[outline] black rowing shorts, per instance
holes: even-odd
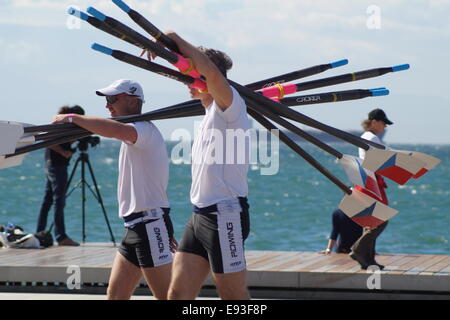
[[[250,224],[248,206],[242,206],[241,212],[233,213],[221,213],[217,212],[209,213],[193,213],[185,229],[178,251],[199,255],[205,258],[210,264],[211,268],[214,273],[230,273],[242,271],[246,268],[246,264],[244,252],[244,241],[249,236]]]
[[[140,222],[126,228],[126,232],[118,249],[119,253],[123,255],[126,259],[138,267],[143,268],[149,268],[164,265],[172,262],[172,254],[170,250],[170,240],[173,236],[174,231],[171,219],[167,211],[160,219],[151,219]]]

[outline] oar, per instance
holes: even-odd
[[[156,54],[167,60],[169,62],[174,64],[175,60],[179,58],[179,54],[172,53],[153,42],[138,34],[133,30],[114,19],[106,16],[94,8],[90,7],[87,11],[102,21],[106,22],[109,26],[130,37]],[[320,84],[318,81],[308,82],[310,88],[314,87],[339,83],[363,79],[380,75],[390,72],[394,72],[407,69],[409,65],[404,65],[388,68],[382,68],[366,70],[359,72],[325,79],[321,79]],[[402,174],[397,179],[395,166],[388,169],[379,167],[380,170],[385,176],[401,183],[406,183],[408,176],[411,173],[411,177],[418,172],[410,172],[413,166],[407,167],[410,171],[406,170],[400,170]],[[138,58],[130,55],[127,59],[137,66],[144,64],[142,60],[139,62]],[[285,94],[281,91],[289,87],[278,85],[274,88],[278,89],[277,95],[281,97]],[[262,93],[266,95],[272,95],[270,87],[262,90]],[[125,61],[124,56],[123,58],[124,53],[116,55],[115,57]],[[405,159],[404,161],[396,162],[395,164],[408,162]],[[97,48],[104,51],[106,47],[99,47]],[[114,52],[110,55],[114,56]],[[416,163],[416,167],[420,164]],[[351,139],[348,135],[347,138]]]
[[[295,106],[315,104],[335,102],[346,101],[361,99],[368,97],[372,97],[388,95],[390,91],[385,88],[376,88],[367,90],[361,89],[323,93],[290,97],[280,99],[272,99],[284,105],[289,106]]]
[[[317,74],[327,70],[348,64],[348,59],[344,59],[328,64],[318,65],[304,69],[295,71],[284,75],[282,79],[276,77],[246,85],[250,89],[256,90],[277,84],[287,82]],[[143,29],[157,40],[161,39],[164,42],[164,35],[161,31],[138,12],[129,7],[126,3],[121,0],[112,0],[118,7],[128,14],[131,19]],[[172,40],[171,45],[167,45],[168,42],[166,38],[165,41],[166,47],[170,48],[172,51],[179,52],[178,48]]]
[[[247,112],[256,120],[268,130],[275,135],[293,150],[343,191],[345,195],[339,206],[342,211],[354,221],[363,227],[367,227],[374,228],[396,215],[398,211],[380,202],[376,197],[367,195],[353,188],[351,189],[338,179],[293,141],[277,128],[269,121],[252,109]],[[247,104],[254,107],[257,106],[246,100]]]
[[[374,228],[395,216],[398,212],[398,211],[369,196],[354,188],[352,188],[352,194],[346,194],[339,205],[339,209],[340,209],[355,222],[363,227],[367,227]]]
[[[187,117],[198,116],[204,114],[204,109],[198,102],[197,104],[187,105],[180,106],[176,105],[168,107],[137,115],[109,118],[112,120],[118,121],[124,123],[129,123],[137,121],[146,121],[167,119]],[[36,141],[47,140],[67,135],[68,134],[73,134],[87,132],[87,130],[76,126],[76,129],[64,130],[60,131],[41,134],[35,136]]]
[[[315,144],[339,159],[342,159],[344,155],[336,150],[325,144],[288,122],[278,117],[277,121],[285,127],[303,137],[309,141]],[[108,55],[114,55],[115,50],[94,44],[92,47],[95,50],[99,51]],[[127,54],[121,54],[122,59],[120,59],[121,61],[133,64],[134,65],[141,66],[132,62],[137,59],[141,59],[131,55]],[[259,108],[258,112],[263,113],[269,111]],[[178,81],[184,81],[184,77],[179,76]],[[350,167],[345,171],[347,172],[351,171],[351,168],[355,169],[354,167]],[[341,163],[342,167],[349,161]],[[348,176],[353,177],[357,176],[356,172],[355,174]],[[366,187],[366,184],[361,186]],[[362,180],[359,178],[358,182]]]
[[[194,69],[191,61],[183,57],[178,53],[170,51],[158,44],[148,39],[122,23],[111,17],[107,16],[93,7],[89,7],[87,11],[99,20],[106,23],[110,27],[117,32],[122,34],[126,37],[134,40],[137,46],[148,50],[163,58],[170,63],[179,69],[182,74],[189,75],[194,78],[200,78],[201,74]],[[260,93],[268,97],[273,97],[277,96],[281,98],[285,95],[281,93],[273,96],[271,87],[260,90]],[[141,65],[145,65],[144,61],[139,61],[137,57],[132,56],[128,58],[129,62],[136,66]],[[113,57],[123,61],[124,57],[125,53],[114,50]],[[343,65],[347,63],[347,60],[342,60],[329,67],[330,68]],[[276,86],[282,93],[284,85],[277,84]],[[195,87],[195,85],[191,83],[186,83],[189,85]],[[102,49],[98,46],[99,51]],[[206,89],[198,88],[202,90]]]
[[[159,74],[166,77],[171,78],[175,78],[180,81],[187,85],[204,91],[207,90],[205,82],[202,80],[185,75],[181,74],[174,70],[157,64],[147,60],[132,55],[119,50],[113,50],[111,49],[96,43],[92,44],[92,49],[110,55],[115,58],[119,60],[133,65]]]
[[[437,166],[441,161],[441,160],[430,155],[423,153],[415,151],[399,150],[393,150],[397,152],[402,152],[408,155],[419,159],[425,162],[426,164],[424,168],[423,168],[417,173],[412,177],[416,179],[418,179],[419,178],[430,170]]]
[[[230,80],[228,80],[238,91],[241,95],[250,97],[266,108],[267,108],[278,114],[296,121],[326,132],[366,150],[369,156],[365,160],[374,158],[372,162],[366,161],[362,165],[369,170],[380,174],[398,183],[403,184],[425,166],[424,162],[415,158],[408,157],[408,156],[399,152],[392,162],[392,153],[385,150],[381,150],[371,149],[369,152],[370,147],[359,138],[319,122],[300,113],[285,107],[261,95],[255,93],[251,90],[240,85]],[[121,61],[132,64],[150,71],[153,71],[140,65],[145,65],[146,60],[140,63],[134,63],[136,59],[143,59],[127,54],[123,54]],[[112,55],[115,50],[94,44],[92,48],[108,55]],[[174,71],[172,79],[184,82],[187,76],[178,74]],[[378,164],[387,165],[387,168]]]
[[[156,27],[155,29],[157,30],[155,31],[159,33],[159,35],[163,35],[162,34]],[[173,47],[170,49],[177,50],[176,46],[174,47]],[[372,199],[373,202],[375,202],[377,201]],[[347,197],[350,198],[351,200],[351,197]],[[173,41],[172,42],[173,44]]]
[[[21,164],[25,156],[25,154],[21,155],[19,155],[12,157],[8,157],[4,155],[0,155],[0,169],[6,168],[14,166],[19,165]],[[16,143],[15,148],[18,147],[18,148],[26,146],[32,144],[34,141],[34,137],[30,136],[22,136],[22,138]],[[3,135],[2,137],[2,142],[3,140]]]
[[[275,82],[280,82],[280,83],[318,73],[326,70],[344,65],[348,63],[347,59],[334,62],[303,69],[280,75],[245,85],[254,90],[259,89],[265,86],[271,86]],[[30,134],[35,134],[35,140],[38,141],[51,139],[69,134],[73,130],[81,130],[78,126],[68,123],[59,124],[41,125],[35,126],[29,125],[23,128],[25,133]],[[71,13],[77,15],[75,16],[85,17],[84,20],[92,22],[91,25],[102,25],[104,32],[109,27],[98,19],[87,15],[74,9]],[[189,100],[173,106],[171,107],[184,106],[192,106],[197,105],[195,111],[200,114],[204,114],[204,110],[198,100]],[[5,150],[3,154],[11,153],[14,151],[11,151],[13,147],[9,147],[8,152]],[[112,34],[115,30],[108,29]],[[14,139],[9,139],[6,141],[14,141]]]
[[[261,91],[264,96],[269,97],[282,97],[287,94],[291,94],[296,92],[308,90],[335,85],[338,84],[356,81],[380,76],[388,73],[401,71],[409,69],[409,64],[404,64],[391,67],[385,67],[365,70],[357,72],[351,73],[320,79],[294,84],[281,84],[271,87],[262,89]]]
[[[44,148],[47,148],[56,145],[77,140],[92,134],[92,133],[84,129],[77,128],[70,133],[65,132],[64,136],[56,137],[33,144],[29,144],[34,141],[34,139],[17,145],[14,153],[0,156],[0,169],[9,167],[21,164],[24,157],[27,153]],[[173,118],[178,117],[196,116],[202,114],[197,108],[192,108],[190,113],[184,108],[179,108],[179,111],[169,107],[140,115],[130,116],[117,120],[126,123],[136,121],[141,121]]]
[[[348,59],[342,59],[334,62],[318,65],[294,71],[288,73],[263,80],[248,84],[245,86],[251,89],[256,90],[272,86],[278,83],[282,83],[306,77],[320,73],[330,69],[339,67],[348,64]],[[88,15],[74,8],[69,8],[68,13],[88,22],[95,27],[112,35],[118,38],[126,41],[140,48],[144,48],[141,44],[131,40],[124,35],[109,26],[104,22],[94,17]],[[118,6],[120,2],[126,6],[122,1],[117,1]],[[94,13],[99,11],[94,9]],[[148,20],[146,23],[151,24]],[[94,21],[96,23],[90,23]],[[144,27],[147,32],[148,30]],[[124,11],[128,13],[125,9]],[[105,15],[99,13],[103,16]]]
[[[0,121],[0,137],[1,135],[0,144],[0,154],[4,154],[13,153],[16,147],[18,140],[19,142],[24,133],[24,128],[23,124],[15,122],[7,121]]]
[[[154,42],[150,40],[146,37],[132,29],[127,26],[119,21],[111,17],[105,15],[99,11],[92,7],[87,8],[87,12],[91,14],[99,20],[106,23],[110,27],[127,38],[135,42],[138,47],[148,50],[153,52],[159,56],[164,56],[168,57],[168,62],[172,64],[182,71],[183,74],[189,75],[195,78],[200,78],[201,75],[194,69],[191,61],[178,54],[173,53],[161,46],[154,46]]]
[[[192,107],[190,111],[183,107],[174,108],[170,107],[169,107],[142,114],[112,119],[125,123],[128,123],[138,121],[147,121],[161,119],[181,117],[194,116],[203,114],[196,107]],[[8,154],[7,153],[6,158],[48,147],[66,142],[73,141],[82,137],[88,136],[94,133],[78,127],[69,133],[65,132],[64,136],[59,137],[55,135],[54,139],[50,139],[31,145],[24,147],[17,148],[14,153]]]
[[[425,163],[419,159],[410,157],[402,153],[396,153],[392,151],[377,149],[371,149],[367,144],[363,143],[358,139],[347,133],[342,135],[342,131],[324,124],[291,109],[285,107],[263,96],[256,94],[250,90],[230,80],[228,81],[242,96],[251,98],[257,102],[280,115],[331,134],[343,140],[362,148],[366,150],[366,156],[363,163],[363,167],[371,171],[384,176],[400,184],[404,184],[422,168],[425,166]]]
[[[69,14],[74,16],[82,20],[87,22],[94,27],[109,34],[113,36],[121,39],[133,45],[137,45],[137,43],[118,32],[109,27],[108,25],[98,19],[87,14],[73,7],[69,7],[68,12]]]

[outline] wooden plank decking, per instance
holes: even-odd
[[[358,297],[374,298],[379,297],[390,298],[394,295],[425,296],[432,297],[450,298],[450,256],[440,255],[398,254],[380,254],[376,260],[387,267],[379,275],[379,283],[380,287],[372,290],[368,289],[368,281],[373,281],[374,273],[360,269],[357,263],[344,254],[334,254],[327,256],[312,252],[248,251],[246,256],[248,268],[248,284],[254,297],[256,292],[263,297],[285,298]],[[12,283],[25,283],[22,288],[28,283],[60,283],[65,284],[69,276],[67,272],[69,266],[80,266],[82,284],[107,284],[112,264],[117,249],[108,243],[87,243],[77,247],[53,247],[46,249],[0,249],[0,290],[6,288]],[[205,288],[213,288],[213,283],[209,277],[205,283]]]

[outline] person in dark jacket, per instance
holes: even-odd
[[[37,233],[46,229],[48,213],[54,204],[54,214],[55,238],[59,246],[79,246],[79,243],[71,239],[66,233],[65,229],[64,216],[65,198],[68,179],[68,166],[72,155],[74,151],[71,146],[71,142],[51,147],[45,150],[45,160],[46,186],[44,198],[40,209],[37,226]],[[64,106],[59,109],[58,114],[69,114],[73,113],[80,114],[84,114],[84,110],[79,106]]]

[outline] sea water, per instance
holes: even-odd
[[[246,243],[247,250],[297,251],[319,251],[325,248],[331,227],[331,215],[344,195],[342,191],[300,157],[283,144],[279,144],[279,171],[273,175],[261,175],[260,165],[252,165],[248,173],[251,222],[251,231]],[[450,254],[450,145],[390,145],[394,148],[421,151],[443,160],[438,166],[417,180],[413,179],[401,186],[387,179],[388,187],[387,192],[391,207],[399,210],[399,214],[390,220],[389,225],[378,239],[377,252],[386,253]],[[44,155],[42,150],[30,153],[21,166],[0,170],[0,224],[11,222],[24,228],[26,232],[34,233],[45,188]],[[118,218],[116,194],[119,141],[102,139],[99,145],[87,151],[106,211],[107,219],[103,214],[98,202],[87,186],[86,191],[85,236],[87,242],[111,242],[111,237],[105,221],[110,223],[116,242],[120,241],[124,231],[123,222]],[[189,191],[191,179],[189,164],[171,164],[168,192],[176,238],[180,239],[184,226],[191,214]],[[81,189],[78,185],[82,168],[78,165],[70,187],[71,193],[67,200],[65,212],[66,233],[75,240],[81,241],[83,228]],[[300,143],[302,147],[341,180],[349,184],[343,171],[333,157],[306,143]],[[345,154],[356,155],[356,147],[341,143],[337,143],[332,146]],[[86,180],[94,191],[91,174],[86,170]],[[69,173],[79,155],[78,151],[72,158]],[[169,156],[175,143],[167,142]],[[49,214],[48,228],[52,222],[53,209]]]

